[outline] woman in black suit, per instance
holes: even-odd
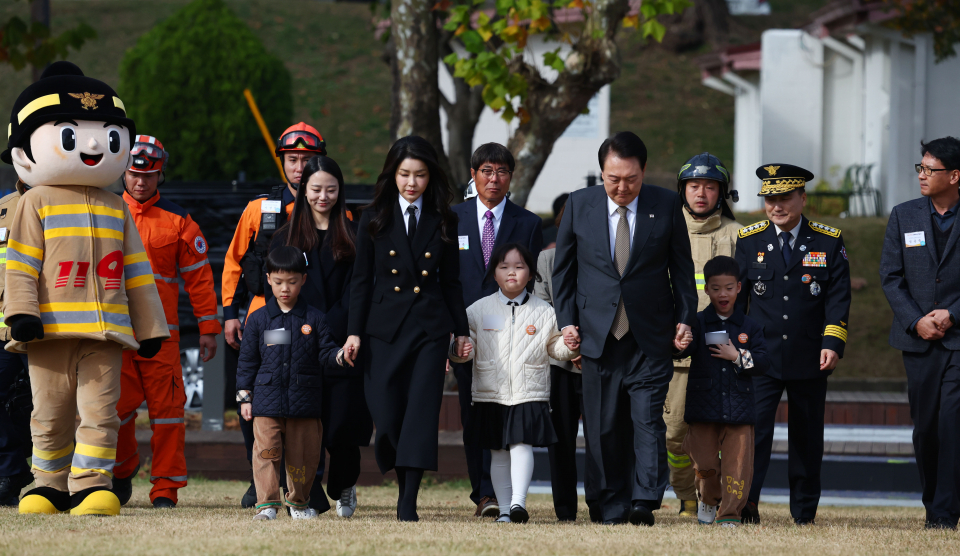
[[[417,136],[403,137],[392,146],[377,182],[374,201],[366,207],[360,219],[348,321],[348,338],[344,346],[345,360],[352,365],[360,350],[362,334],[370,336],[363,348],[368,357],[365,374],[365,393],[376,427],[376,459],[382,473],[396,468],[400,491],[397,516],[402,521],[418,521],[416,504],[419,486],[425,469],[437,471],[439,416],[450,333],[457,335],[457,349],[465,342],[469,332],[459,276],[459,256],[456,238],[458,219],[449,207],[453,195],[431,144]]]
[[[336,341],[341,344],[346,341],[350,286],[356,252],[356,226],[347,216],[341,169],[333,159],[320,155],[311,158],[304,168],[289,221],[273,235],[271,249],[285,245],[296,246],[307,254],[307,279],[299,295],[310,305],[324,312],[328,326]],[[356,485],[360,472],[360,446],[368,446],[374,426],[364,399],[362,374],[352,369],[325,369],[324,374],[321,415],[323,430],[322,446],[330,455],[330,464],[327,473],[327,492],[337,503],[337,515],[350,518],[356,508]],[[321,513],[331,509],[320,480],[316,480],[310,495],[310,506]],[[266,291],[268,301],[273,291]],[[323,473],[322,460],[318,475]]]

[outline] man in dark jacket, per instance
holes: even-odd
[[[753,474],[755,408],[752,376],[762,376],[770,367],[762,325],[735,308],[736,298],[740,291],[739,266],[733,258],[719,255],[704,265],[705,290],[712,303],[698,314],[694,329],[677,347],[686,347],[679,356],[692,355],[687,387],[684,420],[690,426],[682,447],[693,461],[699,498],[698,519],[701,524],[718,523],[726,528],[740,525],[740,514],[747,501]]]
[[[886,232],[880,266],[882,288],[895,315],[888,340],[894,348],[902,350],[907,379],[911,417],[914,424],[913,443],[923,491],[922,500],[926,510],[926,528],[956,529],[960,515],[960,439],[956,430],[960,424],[960,330],[955,325],[960,312],[960,254],[956,249],[960,227],[955,221],[960,201],[960,139],[946,137],[922,144],[922,162],[916,165],[922,198],[897,205],[891,213]]]
[[[459,218],[458,237],[460,260],[460,272],[465,308],[479,299],[498,292],[498,285],[487,273],[488,260],[495,247],[509,243],[519,243],[525,246],[536,256],[542,249],[542,221],[540,217],[506,199],[515,165],[515,159],[507,148],[497,143],[487,143],[476,149],[471,160],[471,174],[475,181],[477,196],[452,208]],[[490,478],[490,453],[479,446],[478,433],[474,429],[476,419],[471,401],[472,363],[453,365],[458,385],[464,446],[472,489],[470,497],[477,506],[475,516],[498,517],[499,510]]]
[[[297,297],[307,276],[304,253],[295,247],[285,246],[271,251],[266,261],[268,283],[275,295],[262,310],[254,312],[247,319],[240,352],[237,379],[237,398],[244,420],[253,420],[254,437],[253,462],[254,479],[258,498],[256,519],[275,519],[279,506],[279,481],[282,457],[286,460],[288,494],[284,501],[295,519],[315,518],[318,512],[309,506],[309,497],[320,456],[323,375],[325,369],[343,364],[322,313]]]

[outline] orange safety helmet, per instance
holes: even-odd
[[[142,173],[147,173],[160,172],[164,171],[166,166],[169,155],[164,149],[162,143],[153,136],[145,135],[137,135],[134,144],[131,149],[132,160],[132,164],[128,171]]]
[[[281,136],[276,147],[276,156],[281,157],[283,152],[311,152],[322,155],[326,155],[325,142],[317,129],[303,122],[301,122],[286,129]]]

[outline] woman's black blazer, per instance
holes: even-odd
[[[323,312],[332,335],[337,343],[342,346],[346,341],[347,324],[350,300],[350,291],[354,265],[354,259],[335,261],[327,239],[331,236],[328,231],[323,245],[319,245],[307,254],[307,269],[308,279],[299,296],[309,305]],[[286,244],[286,234],[275,234],[271,240],[270,251]],[[274,297],[271,289],[268,284],[265,290],[266,301]],[[356,232],[356,224],[349,222],[348,223]]]
[[[402,323],[415,322],[432,337],[438,337],[452,332],[459,336],[470,335],[459,275],[459,254],[457,244],[444,242],[441,238],[441,215],[426,207],[422,212],[412,244],[408,240],[403,217],[396,202],[392,220],[380,236],[372,239],[367,228],[374,211],[365,210],[359,221],[356,258],[350,295],[350,311],[347,330],[349,335],[361,335],[365,333],[386,342],[393,342]],[[455,215],[448,232],[456,234]]]

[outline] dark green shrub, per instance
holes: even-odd
[[[279,179],[276,167],[242,93],[244,88],[250,88],[271,133],[276,138],[292,121],[291,77],[282,61],[267,51],[256,35],[220,0],[196,0],[144,34],[126,54],[121,63],[119,93],[139,133],[156,136],[170,153],[169,179],[194,180],[220,180],[236,178],[239,171],[245,171],[250,179]]]

